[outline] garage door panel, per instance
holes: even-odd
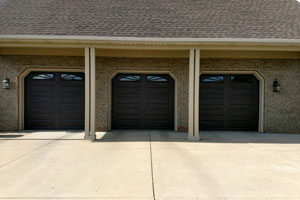
[[[132,129],[141,128],[141,120],[137,119],[125,119],[123,120],[116,120],[114,126],[114,128],[127,129]]]
[[[59,96],[61,98],[68,98],[79,99],[83,100],[82,99],[84,100],[84,93],[76,92],[72,93],[68,92],[69,93],[56,93],[58,97]]]
[[[201,86],[200,95],[224,95],[224,87],[207,87]]]
[[[82,127],[79,125],[84,123],[84,119],[71,119],[65,120],[61,119],[63,120],[59,120],[58,125],[59,126],[63,128],[71,129],[74,128],[78,128]]]
[[[33,96],[53,96],[56,94],[53,92],[43,92],[35,91],[37,92],[30,91],[29,94]]]
[[[238,109],[230,109],[229,111],[229,115],[232,116],[249,116],[253,115],[254,112],[253,109],[245,109],[242,108]]]
[[[173,120],[174,114],[173,110],[174,108],[174,83],[168,75],[152,75],[140,74],[138,81],[135,81],[129,77],[135,77],[138,75],[122,74],[118,74],[113,80],[113,97],[112,128],[117,129],[172,129],[174,124]],[[128,81],[131,80],[131,87],[129,87]],[[122,80],[126,80],[123,83]]]
[[[169,113],[174,111],[174,109],[169,107],[168,104],[147,104],[146,107],[142,108],[143,113],[147,112],[146,111],[145,109],[154,110],[154,112],[156,111],[153,109],[166,109],[170,112]]]
[[[116,90],[118,95],[122,94],[129,95],[135,95],[133,94],[139,95],[140,93],[140,88],[138,87],[127,87],[121,86],[115,89]]]
[[[51,102],[44,102],[40,103],[42,102],[36,102],[34,103],[28,102],[31,103],[30,107],[26,107],[29,109],[37,108],[38,109],[46,109],[55,108],[56,106],[54,102],[53,101]]]
[[[242,87],[234,88],[230,88],[229,90],[229,94],[232,95],[246,95],[251,96],[255,93],[254,92],[253,86],[251,87],[246,87],[240,88]]]
[[[37,92],[50,93],[55,91],[55,86],[53,85],[48,85],[42,84],[44,85],[38,84],[31,84],[30,88],[30,92]],[[52,84],[51,82],[50,84]]]
[[[41,127],[39,128],[46,127],[50,127],[54,126],[55,121],[53,120],[44,120],[38,119],[40,120],[32,120],[30,121],[31,125],[31,126],[36,127]]]
[[[201,103],[200,102],[199,108],[202,109],[224,109],[224,104],[218,105],[213,104],[211,105],[204,105]]]
[[[158,99],[156,98],[164,99],[168,99],[169,97],[169,92],[163,93],[164,94],[156,93],[148,93],[146,92],[145,96],[146,100],[148,98],[154,98]]]
[[[83,104],[84,102],[84,98],[78,98],[67,96],[69,97],[58,97],[58,100],[60,104]]]
[[[251,122],[252,124],[253,115],[247,115],[249,116],[244,115],[242,116],[229,116],[228,119],[230,121],[236,121],[247,122]]]
[[[54,113],[50,113],[53,115],[46,114],[40,113],[42,114],[34,114],[31,118],[31,120],[39,121],[40,120],[55,120],[55,116],[52,114],[56,114]]]
[[[67,113],[69,114],[64,114],[60,112],[58,114],[58,119],[65,120],[63,119],[71,120],[84,119],[84,117],[83,113],[73,113],[71,114]]]
[[[140,104],[141,100],[140,101],[140,97],[136,97],[135,96],[131,97],[118,97],[116,100],[117,103],[120,104]]]
[[[59,109],[59,114],[83,114],[84,112],[84,107],[83,107],[80,105],[65,105]]]
[[[168,129],[169,127],[169,120],[163,119],[146,119],[145,122],[145,126],[151,128],[164,129]]]
[[[140,120],[140,115],[138,114],[126,114],[128,115],[124,114],[117,114],[115,117],[116,120]]]
[[[155,105],[160,104],[169,105],[169,99],[167,98],[151,98],[149,97],[145,99],[145,104],[150,104],[148,105],[155,104],[157,104]]]
[[[45,96],[31,95],[31,97],[30,102],[34,103],[45,102],[53,102],[55,100],[55,96],[53,95]]]
[[[200,116],[224,116],[224,109],[213,109],[201,108],[200,111]]]
[[[216,120],[219,121],[223,120],[224,121],[226,117],[225,115],[221,116],[223,115],[216,116],[212,116],[206,115],[208,116],[200,116],[200,120],[208,121],[212,120],[212,121]]]
[[[167,87],[149,87],[149,86],[145,88],[145,92],[147,96],[148,94],[148,96],[154,94],[159,94],[157,95],[161,94],[162,95],[169,94],[169,88]]]
[[[165,108],[146,108],[145,110],[144,108],[144,113],[147,115],[168,115],[169,113],[169,109]]]
[[[78,93],[84,93],[85,89],[84,86],[75,84],[71,85],[61,85],[58,90],[61,94],[73,94],[71,95]]]
[[[203,105],[224,105],[224,99],[216,98],[209,99],[207,98],[203,98],[199,97],[201,98],[200,103]]]
[[[206,130],[206,129],[217,130],[224,129],[224,121],[222,120],[200,120],[199,126],[200,124],[201,129]]]
[[[123,93],[117,92],[116,97],[119,98],[140,98],[140,93]]]
[[[245,129],[252,130],[253,128],[253,123],[249,121],[238,121],[234,120],[236,121],[229,121],[229,128],[232,129]]]
[[[41,116],[41,114],[46,115],[51,115],[55,114],[56,110],[53,106],[52,108],[46,107],[47,108],[41,107],[35,107],[30,109],[31,114],[38,115],[36,114],[40,114]]]
[[[71,78],[62,80],[60,77],[62,73],[54,72],[49,73],[51,76],[49,80],[44,74],[46,73],[32,72],[25,79],[25,128],[30,129],[83,129],[84,125],[84,103],[85,99],[84,86],[84,82],[82,78],[78,81],[72,80]],[[84,73],[76,73],[82,77],[84,77]],[[39,78],[38,80],[31,77]]]
[[[125,106],[125,107],[118,106],[115,112],[116,116],[124,113],[128,115],[139,115],[140,113],[140,108],[134,107],[129,107]]]
[[[161,115],[146,115],[145,114],[144,119],[149,120],[163,120],[163,121],[168,119],[168,114],[164,115],[163,114]]]
[[[230,105],[253,105],[254,101],[253,103],[253,98],[231,98]]]
[[[200,129],[223,130],[258,130],[258,80],[252,75],[231,75],[207,75],[203,78],[200,78],[200,95],[199,94],[200,102],[199,110],[200,116]],[[202,79],[207,79],[208,83],[201,82]],[[216,77],[223,77],[223,79],[216,79]],[[220,96],[220,91],[224,92]]]

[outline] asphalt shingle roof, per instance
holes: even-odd
[[[84,36],[104,36],[127,37],[145,37],[212,38],[270,38],[293,39],[300,39],[300,3],[295,0],[0,0],[0,35],[61,35]]]

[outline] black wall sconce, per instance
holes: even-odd
[[[280,85],[278,81],[278,79],[275,79],[273,83],[273,92],[280,92]]]
[[[2,83],[2,87],[5,89],[9,89],[10,87],[10,80],[7,78],[3,80]]]

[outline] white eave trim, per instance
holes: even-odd
[[[300,44],[300,39],[271,39],[249,38],[166,38],[128,37],[112,37],[90,36],[65,36],[43,35],[0,35],[0,41],[8,41],[12,42],[13,41],[18,42],[24,41],[24,42],[28,41],[32,42],[34,41],[39,42],[46,41],[44,42],[50,41],[54,41],[85,42],[89,41],[90,42],[100,42],[121,43],[131,43],[129,42],[138,43],[160,43],[192,45],[196,44],[207,43],[244,43],[277,44]]]

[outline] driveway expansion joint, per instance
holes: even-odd
[[[151,170],[152,186],[153,196],[154,200],[156,200],[155,193],[155,186],[154,181],[153,166],[152,151],[152,140],[151,133],[149,130],[149,141],[150,149],[149,147],[150,151],[150,156]]]

